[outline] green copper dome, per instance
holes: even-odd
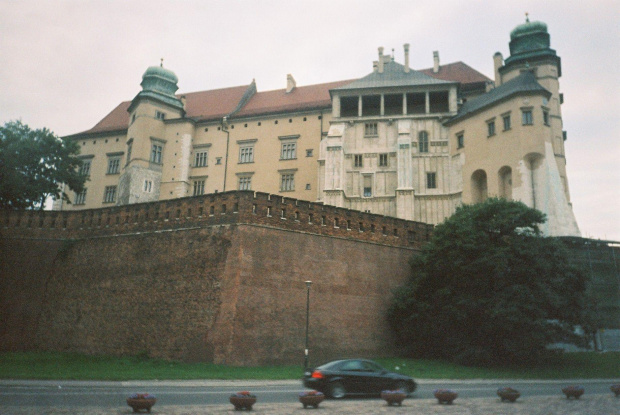
[[[532,63],[550,58],[556,61],[560,71],[560,62],[555,50],[550,48],[550,36],[545,23],[537,21],[531,22],[527,19],[525,23],[519,25],[511,31],[509,47],[510,49],[510,56],[505,61],[506,66],[512,63]]]
[[[138,103],[142,99],[153,99],[172,107],[183,111],[183,103],[174,95],[178,88],[178,77],[171,71],[161,66],[152,66],[148,68],[143,75],[141,84],[142,90],[134,99],[128,110],[130,112]]]
[[[510,34],[511,41],[518,37],[539,32],[547,33],[547,24],[538,21],[532,22],[528,20],[524,23],[514,28]]]
[[[178,77],[171,71],[161,66],[150,66],[145,72],[143,76],[141,85],[144,91],[150,90],[160,92],[165,94],[174,95],[178,88],[177,84],[178,82]]]

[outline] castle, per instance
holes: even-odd
[[[305,322],[310,321],[310,357],[312,364],[344,356],[380,357],[400,355],[385,320],[393,289],[403,285],[410,273],[408,262],[430,238],[433,228],[461,204],[481,201],[490,195],[519,200],[548,214],[547,235],[575,236],[580,234],[571,209],[566,175],[559,84],[562,63],[550,45],[546,24],[529,21],[512,30],[508,59],[496,53],[494,82],[462,62],[441,65],[436,53],[432,69],[411,70],[406,44],[404,65],[380,51],[371,73],[361,79],[298,87],[289,75],[286,89],[258,93],[255,84],[177,95],[177,76],[161,66],[146,69],[141,90],[133,100],[122,103],[92,129],[69,137],[81,144],[82,172],[91,176],[84,192],[73,196],[72,204],[57,203],[55,211],[0,211],[0,350],[50,350],[100,354],[148,354],[154,357],[238,365],[263,365],[302,362]],[[600,324],[595,346],[602,351],[620,349],[617,243],[562,237],[571,251],[571,260],[589,266]],[[312,280],[312,297],[306,297],[306,280]]]
[[[550,46],[550,37],[545,23],[525,21],[510,33],[510,56],[504,60],[500,53],[494,54],[494,81],[462,62],[440,65],[439,54],[435,51],[433,67],[417,71],[410,67],[409,46],[404,46],[404,64],[397,63],[393,55],[385,55],[381,47],[371,73],[359,79],[298,87],[293,77],[288,75],[286,89],[258,92],[254,81],[247,85],[176,95],[178,77],[163,66],[149,67],[143,76],[142,89],[132,101],[123,102],[91,129],[69,137],[81,145],[82,171],[91,177],[83,193],[73,195],[71,204],[56,203],[55,210],[78,210],[165,200],[235,190],[253,190],[355,210],[432,224],[440,223],[462,203],[476,203],[492,195],[518,200],[547,214],[544,232],[554,236],[579,236],[579,231],[570,202],[564,149],[565,133],[562,127],[560,86],[561,60]]]

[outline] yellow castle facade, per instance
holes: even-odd
[[[561,60],[550,46],[550,36],[544,23],[527,21],[510,32],[510,57],[494,54],[494,79],[489,78],[462,62],[441,65],[438,52],[433,53],[433,67],[416,71],[409,66],[409,45],[404,45],[404,63],[398,63],[381,48],[369,74],[360,78],[300,87],[289,74],[284,89],[259,92],[254,81],[247,85],[177,95],[177,76],[162,66],[149,67],[143,76],[142,89],[132,101],[123,102],[90,130],[70,136],[80,144],[84,172],[90,175],[84,193],[72,195],[72,204],[56,204],[55,209],[70,210],[132,204],[235,190],[252,190],[432,224],[440,223],[462,203],[475,203],[494,196],[520,201],[547,214],[545,231],[546,235],[580,235],[572,210],[566,172],[560,86]]]

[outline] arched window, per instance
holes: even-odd
[[[428,133],[425,131],[421,131],[419,134],[419,152],[422,153],[428,153]]]
[[[512,200],[512,169],[508,166],[503,166],[498,172],[499,196],[507,200]]]
[[[471,198],[473,203],[480,203],[487,199],[487,173],[483,170],[476,170],[471,177],[471,191],[472,193]]]

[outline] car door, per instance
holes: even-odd
[[[364,374],[364,367],[361,361],[357,360],[349,360],[344,362],[340,367],[340,372],[343,380],[343,384],[348,394],[349,393],[364,393],[365,385]]]
[[[391,380],[386,375],[387,371],[376,363],[369,361],[362,361],[363,371],[363,375],[360,381],[361,385],[360,386],[364,393],[379,393],[383,390],[391,389]]]

